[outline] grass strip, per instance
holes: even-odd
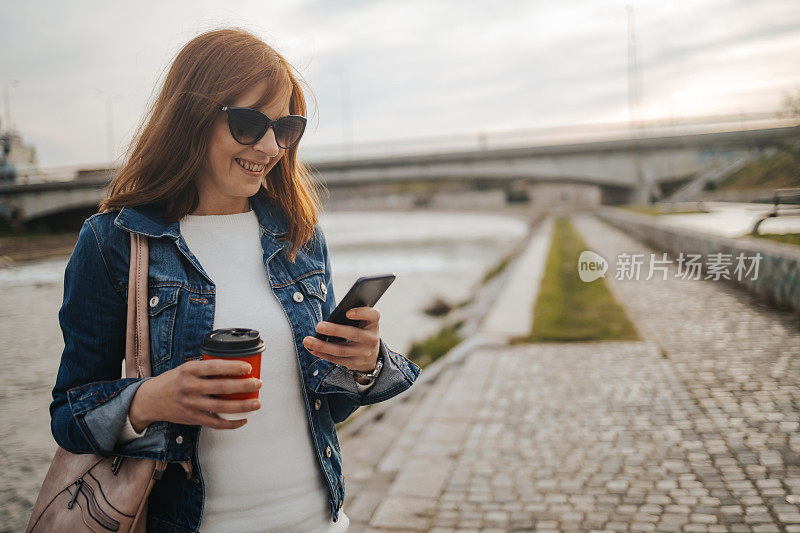
[[[707,213],[707,211],[684,207],[679,207],[672,209],[666,206],[658,205],[622,205],[618,207],[641,214],[652,216],[657,216],[673,214],[690,214]]]
[[[749,235],[755,237],[762,238],[770,240],[777,242],[790,244],[800,246],[800,233],[790,233],[786,234],[767,234]]]
[[[481,283],[485,284],[505,270],[516,253],[516,250],[511,252],[497,262],[496,264],[486,271],[482,279]]]
[[[458,331],[463,324],[463,320],[452,324],[442,326],[437,332],[422,340],[413,342],[408,352],[408,357],[422,368],[430,364],[445,354],[463,340]]]
[[[531,332],[527,337],[518,338],[513,342],[561,342],[615,340],[639,340],[639,336],[623,309],[611,294],[603,277],[588,283],[581,281],[577,272],[579,254],[588,248],[575,231],[569,219],[561,217],[555,220],[554,233],[540,290],[534,309],[534,318]]]

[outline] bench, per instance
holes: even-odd
[[[755,222],[750,235],[758,235],[759,226],[767,219],[782,216],[793,216],[800,215],[800,188],[783,188],[773,190],[773,198],[770,200],[760,200],[760,202],[770,202],[774,205],[772,211]],[[779,212],[779,206],[790,206],[783,209]]]

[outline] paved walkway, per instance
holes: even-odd
[[[351,531],[651,531],[800,531],[800,328],[790,315],[765,308],[742,293],[717,282],[669,280],[608,282],[644,337],[644,342],[619,342],[527,345],[513,348],[477,338],[477,347],[435,363],[439,366],[425,370],[412,391],[382,404],[379,420],[341,433],[347,488],[345,509],[352,522]],[[648,249],[598,220],[578,217],[575,224],[590,248],[611,259],[620,251],[647,253]]]

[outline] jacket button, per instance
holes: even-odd
[[[293,294],[293,298],[297,303],[302,302],[304,298],[302,294],[300,292],[296,292]]]
[[[176,437],[176,441],[179,445],[180,444],[183,442],[183,437],[180,435]]]
[[[329,446],[327,446],[325,452],[326,457],[330,458],[331,456],[331,447]]]
[[[320,285],[321,285],[321,290],[323,294],[327,294],[327,289],[326,285],[324,281],[322,281]]]
[[[316,399],[314,406],[317,411],[320,409],[321,405],[321,401],[320,399]]]
[[[315,371],[311,374],[314,376],[316,376],[320,373],[319,372],[318,370],[313,370]]]
[[[154,296],[150,299],[149,303],[150,307],[154,307],[158,305],[159,301],[159,300],[158,296]]]

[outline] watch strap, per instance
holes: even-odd
[[[376,366],[371,373],[360,372],[362,371],[351,370],[352,373],[357,382],[363,385],[366,385],[370,383],[375,379],[376,379],[382,368],[383,364],[383,356],[380,352],[376,362]]]

